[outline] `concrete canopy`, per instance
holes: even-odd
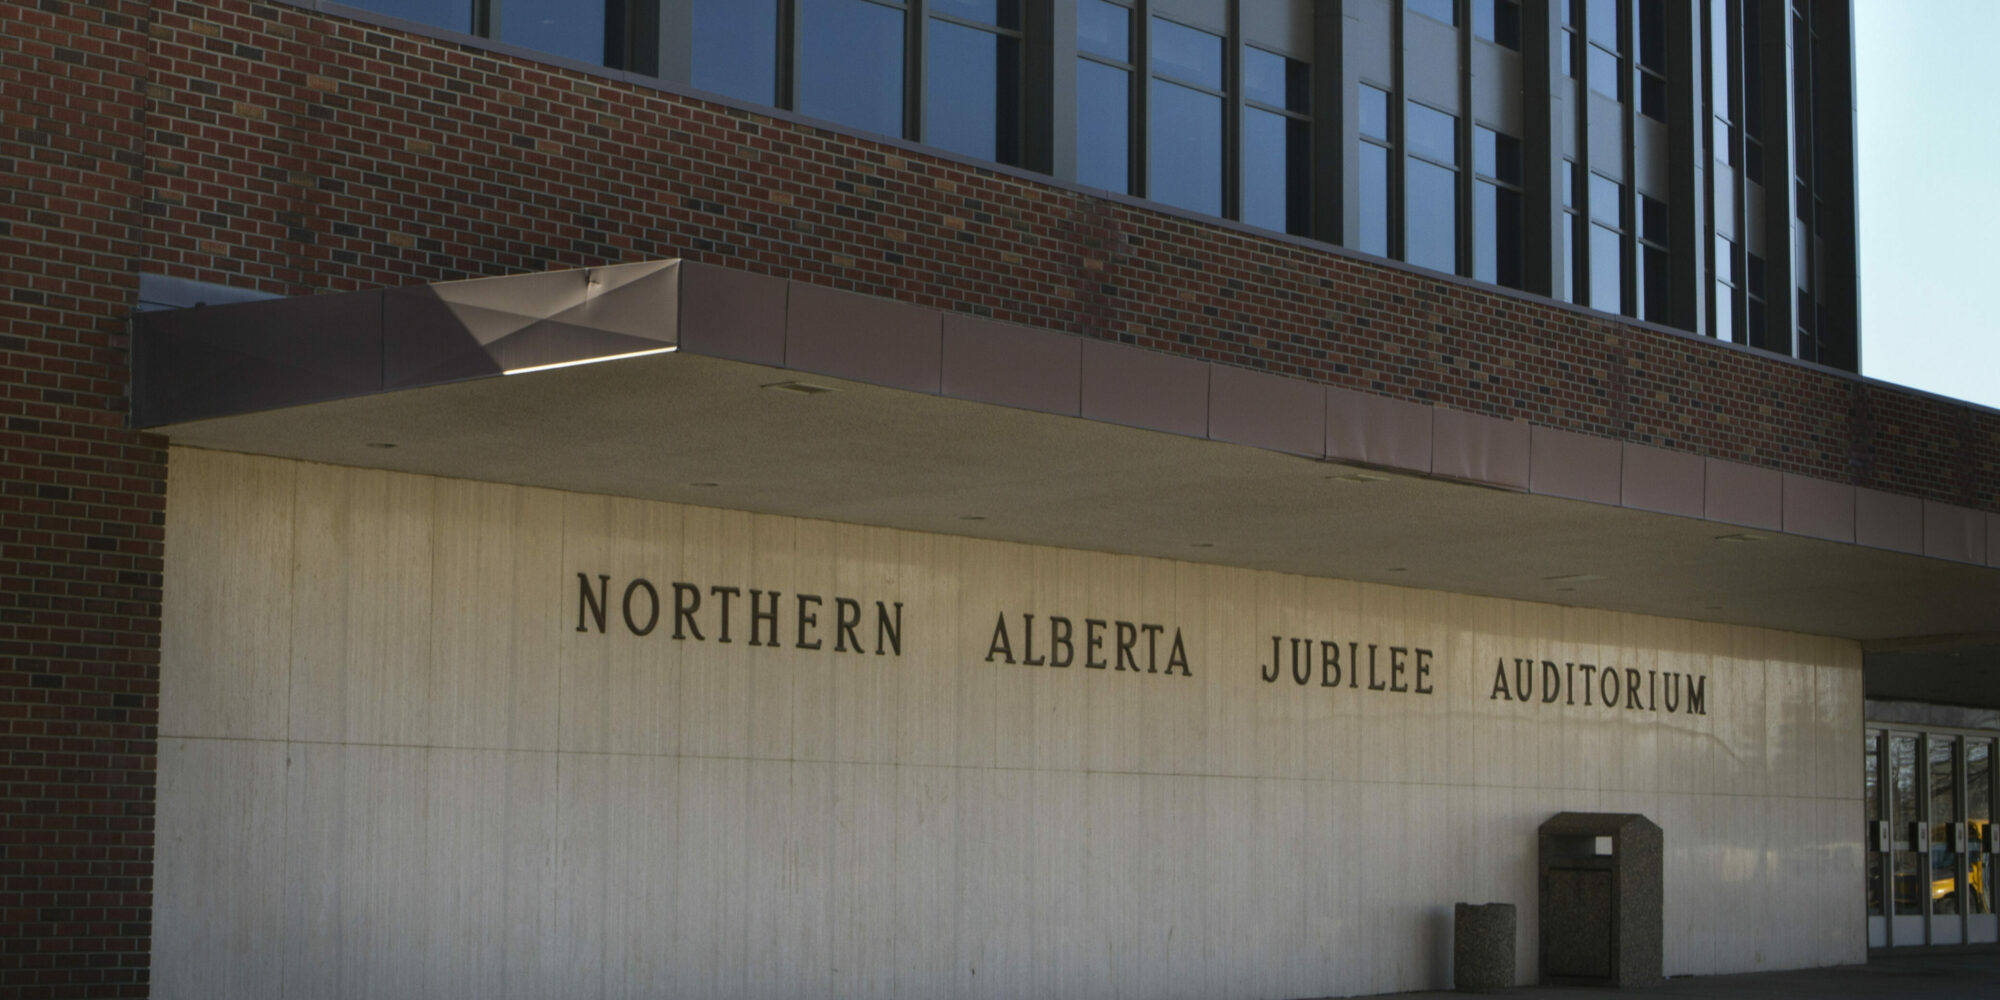
[[[1988,514],[1916,501],[1871,505],[1851,487],[1442,409],[701,265],[670,261],[142,315],[137,333],[135,414],[177,445],[1322,576],[1831,635],[1940,657],[1975,695],[1961,703],[2000,704],[2000,688],[1984,690],[2000,628],[2000,569],[1988,564]]]

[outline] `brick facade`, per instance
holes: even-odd
[[[0,263],[7,275],[0,317],[0,629],[0,995],[24,997],[146,996],[148,988],[164,457],[163,442],[125,430],[127,320],[142,252],[140,198],[148,4],[0,4],[0,121]]]
[[[156,15],[148,162],[149,269],[297,294],[679,256],[1454,407],[2000,511],[2000,416],[1592,314],[1181,217],[623,82],[267,3],[180,4]]]
[[[26,996],[144,996],[148,942],[164,453],[160,441],[125,430],[125,323],[140,270],[294,295],[677,256],[1594,434],[2000,512],[2000,414],[1865,383],[1773,358],[1074,191],[621,81],[274,4],[211,0],[164,3],[0,2],[0,254],[9,278],[0,310],[0,455],[0,991]]]

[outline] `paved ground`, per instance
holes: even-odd
[[[1522,987],[1491,995],[1517,1000],[1653,1000],[1657,998],[1688,998],[1692,1000],[1793,1000],[1799,998],[1886,1000],[1995,1000],[2000,997],[2000,951],[1981,954],[1899,956],[1863,965],[1804,971],[1678,978],[1650,990],[1632,991],[1570,987]],[[1448,992],[1395,993],[1396,1000],[1439,1000],[1476,996]]]

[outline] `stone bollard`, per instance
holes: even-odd
[[[1455,904],[1454,917],[1453,967],[1454,986],[1460,992],[1496,992],[1513,987],[1515,976],[1516,939],[1516,907],[1508,903],[1468,904],[1463,902]]]

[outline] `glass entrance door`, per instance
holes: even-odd
[[[1964,943],[1963,928],[1966,843],[1959,770],[1962,741],[1956,736],[1932,733],[1924,735],[1927,838],[1928,846],[1929,944],[1950,945]]]
[[[1993,825],[1995,741],[1987,738],[1970,737],[1965,740],[1966,870],[1964,895],[1966,914],[1966,941],[1977,944],[2000,942],[2000,915],[1996,915],[1992,865],[1996,834]]]
[[[1866,913],[1870,948],[2000,943],[2000,895],[1994,884],[1995,820],[1996,740],[1991,735],[1927,731],[1867,730],[1864,735]]]
[[[1922,799],[1919,778],[1919,736],[1911,733],[1888,733],[1886,755],[1889,825],[1886,864],[1891,912],[1888,924],[1888,945],[1901,946],[1927,943],[1928,888],[1926,879],[1928,827],[1921,821]]]

